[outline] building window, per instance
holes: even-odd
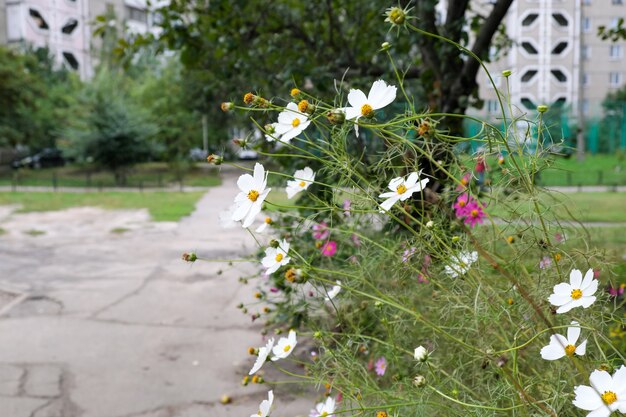
[[[521,103],[526,109],[531,110],[535,110],[536,108],[536,106],[533,101],[526,97],[522,97],[524,98],[521,98]]]
[[[613,29],[617,29],[618,27],[620,18],[616,17],[614,17],[611,19],[610,28]]]
[[[555,69],[556,70],[551,70],[551,74],[559,81],[557,82],[565,82],[567,81],[567,77],[561,70]]]
[[[533,44],[527,41],[525,41],[521,43],[522,48],[529,54],[533,55],[537,55],[538,53],[538,51]]]
[[[583,17],[582,22],[582,30],[585,32],[589,32],[591,29],[591,19],[588,17]]]
[[[587,99],[583,99],[582,102],[582,111],[584,115],[588,115],[589,113],[589,100]]]
[[[612,87],[619,87],[619,86],[621,83],[621,73],[617,72],[610,72],[609,75],[609,85]]]
[[[127,12],[127,16],[129,20],[131,20],[141,22],[147,24],[148,22],[148,15],[146,11],[138,8],[127,6],[126,8]]]
[[[610,45],[609,56],[612,59],[620,59],[622,55],[622,52],[621,45]]]
[[[528,70],[522,75],[521,80],[522,82],[527,83],[531,81],[536,75],[539,72],[536,70]]]
[[[581,54],[583,59],[586,60],[590,59],[591,55],[591,47],[588,45],[583,45],[582,47]]]
[[[553,12],[552,17],[559,27],[567,27],[568,25],[568,21],[566,17],[563,14],[559,13],[554,13]]]
[[[581,82],[583,86],[588,86],[589,84],[589,74],[587,73],[583,73]]]
[[[583,0],[583,5],[591,5],[591,0]]]
[[[568,44],[567,42],[563,41],[561,41],[554,47],[551,53],[554,55],[556,55],[560,54],[567,48]]]
[[[530,26],[537,20],[538,16],[538,14],[536,13],[529,13],[522,21],[522,26],[526,27]]]
[[[62,54],[67,65],[74,70],[78,70],[79,66],[79,62],[73,54],[69,52],[63,52]]]
[[[29,9],[29,13],[31,17],[34,21],[37,27],[44,30],[48,30],[49,26],[46,21],[43,17],[37,10],[33,9]]]
[[[612,4],[615,5],[623,5],[623,0],[612,0]]]
[[[78,25],[78,21],[74,18],[70,18],[61,29],[62,33],[66,34],[70,34],[75,30]]]
[[[497,100],[493,99],[489,99],[488,101],[487,99],[487,111],[489,114],[493,114],[498,113],[499,108],[499,104]]]

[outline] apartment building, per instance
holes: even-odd
[[[523,111],[536,109],[538,104],[560,105],[570,110],[573,115],[581,114],[586,118],[599,117],[602,112],[601,104],[607,93],[621,88],[626,83],[626,59],[624,55],[626,41],[615,42],[603,41],[597,36],[598,26],[615,27],[620,17],[626,18],[626,7],[624,0],[516,0],[511,7],[505,21],[508,35],[515,43],[507,55],[487,65],[495,79],[497,89],[506,89],[501,72],[506,69],[513,71],[509,81],[512,103]],[[477,115],[495,118],[500,111],[496,91],[485,75],[481,74],[478,79],[481,97],[485,100],[485,106]]]
[[[17,47],[29,45],[35,47],[48,47],[54,56],[57,63],[77,72],[83,80],[93,76],[96,52],[100,44],[98,39],[92,36],[96,17],[112,10],[117,18],[112,23],[129,35],[157,30],[154,26],[158,18],[157,9],[168,3],[163,1],[153,2],[149,6],[147,0],[0,0],[0,44],[9,44]]]

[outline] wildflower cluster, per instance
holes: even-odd
[[[594,270],[607,263],[606,255],[590,250],[582,229],[564,228],[556,216],[550,194],[538,189],[533,178],[539,158],[546,158],[539,145],[535,154],[527,154],[513,131],[524,118],[510,109],[504,113],[506,130],[485,123],[474,138],[481,150],[462,155],[455,150],[469,139],[452,135],[445,125],[448,119],[416,109],[398,74],[398,81],[375,80],[367,93],[341,85],[339,96],[323,99],[295,87],[282,107],[279,97],[270,101],[248,92],[243,105],[222,105],[229,111],[263,109],[253,125],[261,131],[258,141],[250,143],[264,158],[237,179],[238,192],[230,209],[220,216],[222,222],[245,228],[257,239],[258,251],[248,259],[258,266],[258,275],[243,282],[256,282],[256,302],[240,309],[265,323],[264,335],[273,330],[287,337],[265,339],[265,345],[250,350],[257,358],[245,378],[260,378],[268,368],[295,358],[304,367],[303,382],[327,387],[324,398],[312,405],[311,417],[328,417],[358,411],[359,415],[393,416],[452,415],[579,415],[581,408],[591,417],[608,416],[614,411],[626,412],[626,370],[624,355],[606,334],[611,325],[623,328],[623,287],[598,291],[602,282]],[[385,16],[392,25],[410,29],[408,9],[390,8]],[[275,393],[271,389],[255,415],[269,416]],[[542,111],[532,122],[542,132]],[[580,385],[589,376],[590,385]]]

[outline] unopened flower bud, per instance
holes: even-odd
[[[183,253],[182,258],[184,261],[189,262],[195,262],[197,259],[197,255],[193,252],[189,253]]]
[[[314,338],[319,339],[322,337],[322,333],[320,331],[316,331],[313,336]]]
[[[298,104],[298,108],[300,112],[312,114],[315,110],[315,106],[311,104],[306,100],[301,100]]]
[[[460,237],[458,236],[453,236],[451,240],[452,240],[453,243],[455,243],[459,241],[460,239]]]
[[[245,104],[249,105],[253,103],[255,101],[256,97],[255,95],[249,92],[244,95],[243,100]]]
[[[548,110],[548,106],[544,105],[541,105],[537,106],[537,111],[540,113],[544,113]]]
[[[246,375],[242,380],[241,383],[242,386],[246,386],[248,385],[250,381],[250,377]]]
[[[293,88],[290,93],[291,97],[295,99],[299,97],[301,93],[302,92],[298,89],[297,88]]]
[[[420,388],[425,386],[426,385],[426,381],[425,377],[421,375],[417,375],[414,379],[414,381],[413,382],[416,387]]]
[[[275,126],[272,124],[266,124],[264,127],[265,130],[267,134],[271,135],[275,133]]]
[[[509,77],[512,73],[512,71],[510,70],[504,70],[503,69],[502,74],[505,77]]]
[[[211,164],[218,165],[218,166],[222,164],[223,162],[223,157],[218,155],[212,154],[210,154],[207,158],[207,162]]]
[[[228,404],[232,402],[232,398],[228,395],[227,394],[223,394],[220,399],[220,402],[223,404]]]
[[[235,145],[243,148],[246,144],[246,141],[242,139],[238,138],[236,138],[232,140],[232,143],[235,144]]]
[[[222,102],[220,106],[222,111],[225,112],[227,112],[233,109],[234,107],[234,103],[230,102]]]
[[[260,377],[258,375],[254,375],[251,380],[251,382],[257,384],[255,383],[259,383]]]
[[[279,246],[279,242],[277,240],[273,239],[269,242],[269,246],[273,248],[278,248]]]
[[[389,49],[390,49],[391,45],[389,42],[383,42],[381,45],[381,51],[385,51]]]
[[[330,123],[335,125],[342,124],[345,120],[345,114],[342,110],[338,109],[334,109],[328,112],[327,112],[326,116],[328,120]]]
[[[387,18],[384,20],[396,25],[400,25],[404,24],[406,17],[404,10],[398,7],[393,7],[389,9],[388,9],[386,15],[387,13]]]
[[[426,227],[430,229],[431,228],[434,226],[434,222],[431,220],[426,223]]]
[[[253,347],[249,347],[248,349],[248,353],[251,355],[256,355],[258,354],[257,349]]]
[[[414,358],[419,362],[424,362],[428,361],[429,353],[426,348],[422,347],[424,346],[420,346],[414,349]]]

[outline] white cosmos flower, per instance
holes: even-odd
[[[264,251],[266,255],[261,261],[263,266],[267,269],[265,273],[269,275],[277,270],[282,266],[287,264],[290,262],[290,258],[288,255],[290,245],[287,241],[283,239],[279,244],[277,248],[269,247]]]
[[[571,324],[574,327],[568,327],[567,332],[567,337],[557,334],[551,335],[549,344],[541,349],[540,353],[542,358],[546,360],[556,360],[566,356],[573,356],[574,354],[581,356],[585,354],[587,340],[585,339],[580,345],[576,346],[581,331],[577,321],[572,321]]]
[[[258,371],[263,365],[266,361],[268,356],[271,351],[274,344],[274,338],[270,338],[264,347],[260,347],[258,351],[258,356],[252,368],[249,373],[249,375],[252,375]]]
[[[304,169],[295,171],[294,176],[294,180],[288,181],[286,189],[288,199],[291,199],[293,196],[301,191],[306,190],[314,181],[316,173],[309,167],[305,167]]]
[[[270,360],[275,361],[288,357],[295,347],[297,343],[295,330],[290,330],[287,337],[282,337],[278,342],[272,349],[273,356]]]
[[[414,359],[418,361],[419,362],[426,362],[429,356],[429,352],[428,351],[425,347],[421,346],[418,347],[414,349]]]
[[[235,203],[236,207],[232,214],[232,220],[237,221],[243,220],[242,227],[247,228],[252,224],[256,216],[261,210],[263,202],[271,190],[271,188],[266,189],[267,175],[264,168],[261,164],[256,163],[254,169],[254,176],[247,174],[240,176],[237,182],[240,192],[235,198]]]
[[[238,222],[234,221],[232,218],[233,212],[237,209],[237,204],[233,204],[226,210],[219,213],[219,218],[220,226],[225,229],[232,228],[238,226]]]
[[[388,86],[384,80],[378,80],[373,83],[367,98],[361,90],[355,89],[351,89],[347,97],[349,103],[351,107],[347,107],[339,109],[345,113],[347,121],[354,119],[356,123],[361,116],[369,118],[374,116],[376,110],[380,109],[390,104],[395,100],[397,88],[394,86]],[[355,124],[355,130],[358,137],[358,124]]]
[[[334,415],[336,404],[334,397],[327,397],[326,401],[317,404],[315,408],[310,412],[309,417],[330,417]]]
[[[554,292],[548,299],[551,304],[559,307],[555,313],[565,313],[576,307],[581,306],[586,309],[595,302],[596,298],[594,295],[598,287],[598,281],[594,279],[593,269],[589,269],[583,278],[581,270],[573,269],[570,274],[570,283],[560,283],[553,288]]]
[[[341,290],[341,281],[337,280],[336,283],[338,285],[333,286],[332,289],[327,292],[327,296],[325,298],[326,301],[329,301],[333,299],[338,295]]]
[[[626,366],[622,365],[612,376],[606,371],[594,370],[589,377],[591,386],[576,386],[574,392],[576,396],[573,402],[575,406],[584,410],[591,411],[586,417],[608,417],[613,412],[618,410],[622,413],[626,413]]]
[[[408,175],[406,180],[402,177],[398,177],[391,180],[388,187],[391,191],[379,195],[379,198],[387,198],[380,206],[381,212],[387,211],[398,201],[404,201],[411,197],[413,193],[423,190],[424,187],[429,181],[428,177],[419,181],[419,175],[416,171]]]
[[[280,141],[281,135],[276,132],[276,129],[278,125],[278,123],[271,123],[269,126],[270,130],[265,135],[265,137],[268,142],[272,142],[276,140]]]
[[[278,117],[278,122],[275,127],[275,133],[273,136],[281,142],[288,143],[293,138],[297,136],[309,126],[310,122],[307,115],[299,112],[298,107],[296,103],[290,102],[287,106],[285,110],[280,113]]]
[[[466,274],[469,270],[471,265],[478,260],[478,255],[476,251],[471,252],[462,252],[457,255],[452,257],[451,263],[445,265],[444,269],[447,274],[453,278]]]
[[[272,224],[272,220],[271,218],[266,216],[266,217],[263,218],[263,222],[262,223],[255,231],[257,233],[262,233],[266,230],[268,226]]]
[[[272,406],[273,400],[274,399],[273,392],[271,389],[268,393],[268,400],[263,400],[260,405],[258,413],[254,414],[251,414],[250,417],[266,417],[269,415],[271,406]]]

